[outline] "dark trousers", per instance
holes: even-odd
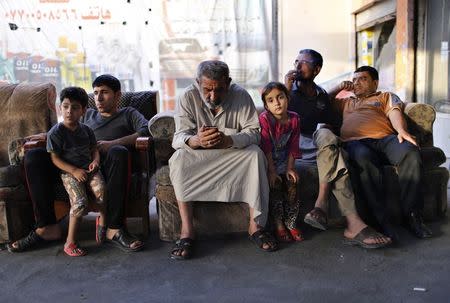
[[[54,189],[54,184],[57,182],[62,184],[58,171],[51,161],[49,153],[43,148],[39,148],[28,151],[25,156],[24,162],[25,170],[30,196],[33,204],[36,221],[36,227],[39,228],[56,223],[53,200],[55,200]],[[129,169],[129,152],[127,148],[123,146],[113,146],[102,159],[101,170],[106,182],[107,200],[107,224],[109,228],[118,229],[122,227],[124,222],[124,205],[127,192]]]
[[[382,170],[382,166],[388,164],[397,166],[400,189],[399,187],[402,212],[405,216],[411,212],[420,212],[423,208],[423,198],[420,185],[423,172],[421,157],[418,148],[409,142],[404,141],[400,144],[396,135],[390,135],[381,139],[365,139],[347,142],[344,147],[348,153],[350,162],[352,167],[352,178],[356,178],[358,190],[362,197],[368,204],[368,206],[379,223],[386,222],[387,218],[385,200],[385,192],[383,187]]]
[[[36,227],[39,228],[49,225],[56,224],[56,218],[54,208],[55,193],[54,190],[54,184],[58,182],[62,184],[57,168],[53,164],[51,160],[50,155],[45,148],[37,148],[29,151],[25,154],[24,163],[25,173],[29,192],[33,205],[36,223]]]

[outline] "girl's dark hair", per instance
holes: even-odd
[[[72,102],[79,102],[82,107],[82,108],[86,108],[88,103],[88,95],[84,89],[80,87],[75,87],[71,86],[73,87],[67,87],[62,90],[60,94],[60,98],[61,104],[66,98],[68,99]]]
[[[262,90],[261,96],[264,106],[265,107],[266,107],[266,103],[265,98],[273,89],[277,89],[285,93],[287,99],[289,100],[289,92],[285,85],[280,82],[269,82]]]

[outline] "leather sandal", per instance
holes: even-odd
[[[139,240],[135,237],[131,235],[125,230],[122,228],[116,232],[112,239],[105,239],[105,243],[107,243],[116,247],[126,252],[135,252],[141,250],[144,246],[144,244],[139,245],[135,247],[131,247],[132,243]]]
[[[354,238],[350,238],[344,237],[343,243],[346,245],[355,246],[359,246],[366,249],[373,249],[385,247],[391,244],[391,241],[383,241],[372,243],[368,243],[364,242],[364,240],[371,239],[386,239],[386,236],[382,234],[377,232],[372,228],[368,226],[367,226],[361,230]]]
[[[189,238],[184,238],[177,240],[171,251],[171,258],[177,260],[185,260],[191,258],[193,253],[194,245],[195,241],[193,239]],[[180,255],[175,253],[180,252]],[[185,253],[184,255],[181,253]]]
[[[277,250],[278,248],[278,244],[271,234],[263,230],[258,230],[251,235],[249,236],[250,242],[251,241],[260,249],[266,252],[272,252]],[[264,244],[266,244],[270,247],[264,248]]]
[[[327,214],[322,209],[318,207],[313,207],[315,208],[305,215],[304,222],[307,224],[315,228],[322,230],[327,230],[328,226],[327,225],[328,221],[327,218]]]
[[[17,243],[17,247],[13,247],[12,243],[7,244],[7,247],[8,251],[13,253],[22,252],[38,246],[48,242],[38,235],[35,230],[32,230],[27,236],[16,241],[15,243]]]

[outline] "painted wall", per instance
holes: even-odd
[[[355,62],[354,53],[353,23],[352,6],[351,0],[341,0],[335,1],[323,0],[309,1],[287,0],[279,0],[279,31],[280,35],[279,64],[279,80],[282,80],[287,71],[293,68],[293,63],[300,49],[307,48],[311,48],[320,52],[324,58],[324,65],[321,72],[316,79],[318,83],[324,82],[344,73],[353,71]]]

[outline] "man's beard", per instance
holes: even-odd
[[[214,110],[215,110],[221,107],[222,100],[220,99],[218,99],[213,102],[208,99],[205,99],[202,95],[202,99],[209,109]]]

